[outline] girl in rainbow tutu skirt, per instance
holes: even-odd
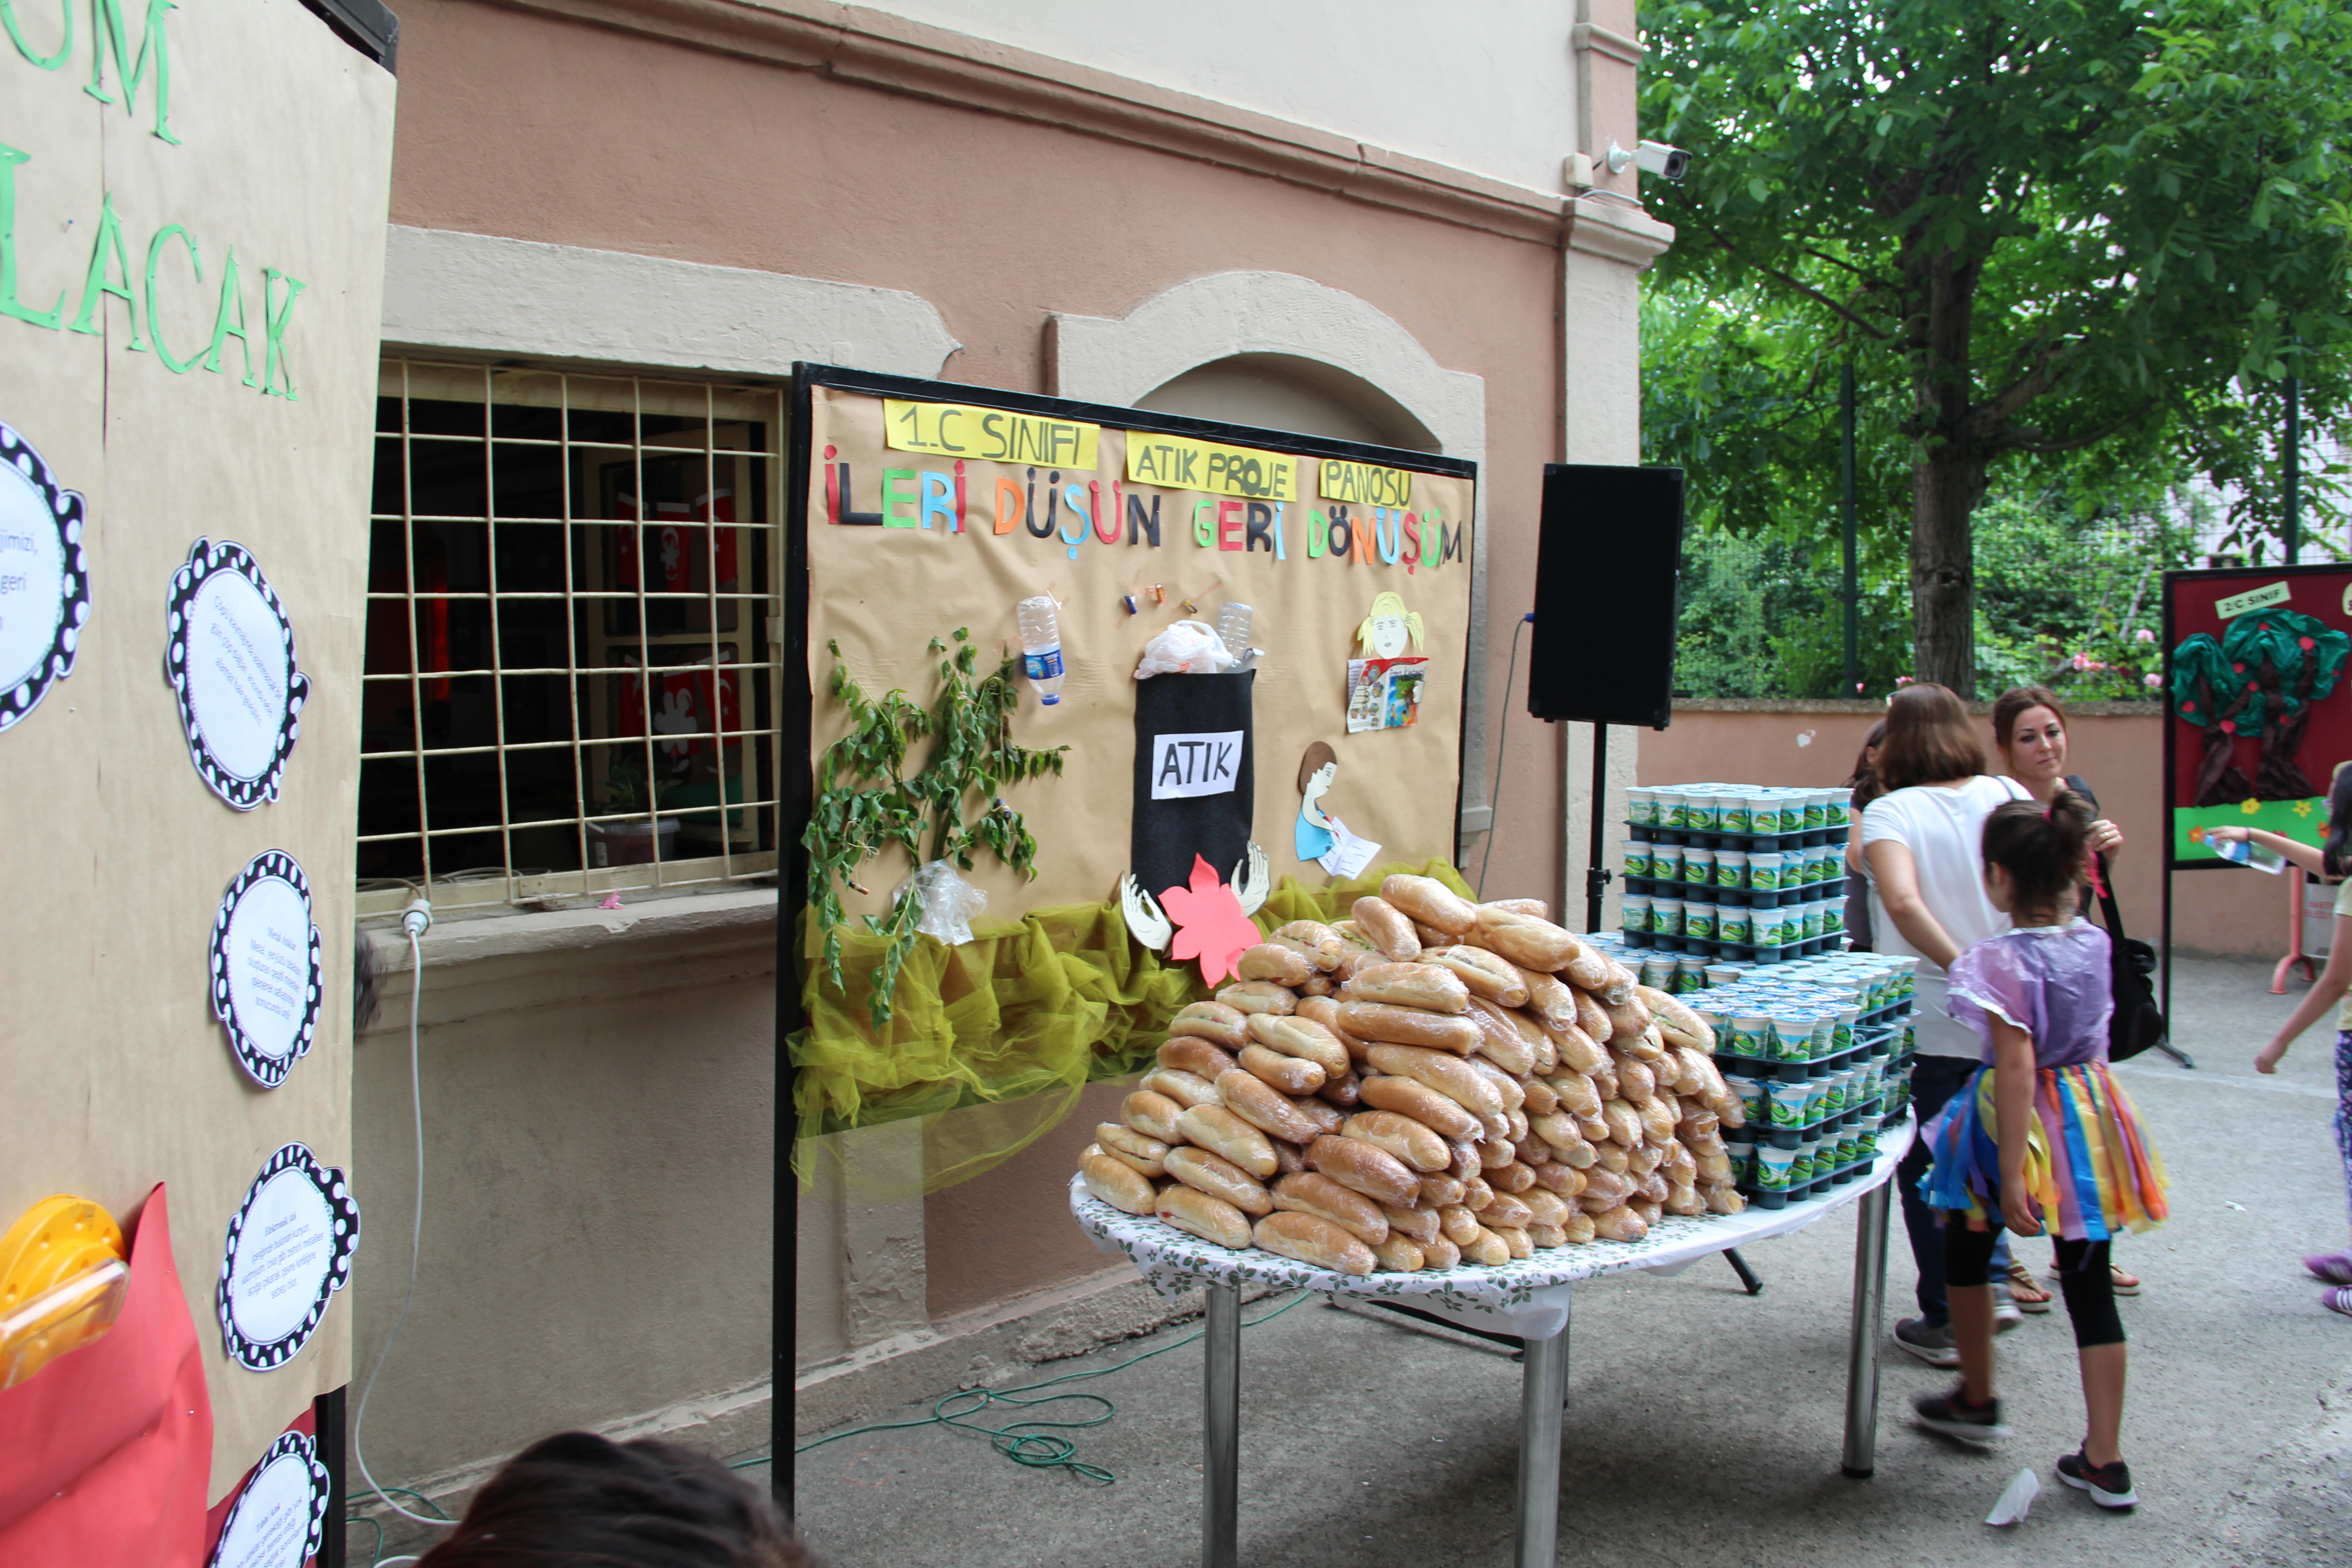
[[[2062,1289],[2074,1331],[2089,1425],[2082,1447],[2056,1462],[2060,1478],[2106,1508],[2131,1508],[2137,1500],[2118,1447],[2127,1359],[2110,1274],[2109,1240],[2117,1229],[2145,1230],[2167,1217],[2164,1168],[2128,1098],[2108,1070],[2111,944],[2105,932],[2074,912],[2074,887],[2084,877],[2092,813],[2082,796],[2062,787],[2051,806],[2019,800],[1996,808],[1986,821],[1981,843],[1988,894],[2016,929],[1972,946],[1949,969],[1950,1013],[1984,1038],[1984,1065],[1921,1133],[1933,1159],[1919,1191],[1943,1215],[1953,1342],[1960,1355],[1961,1383],[1948,1393],[1915,1398],[1919,1421],[1935,1431],[1978,1440],[2008,1436],[1994,1389],[1994,1310],[1990,1263],[2000,1228],[2054,1237]]]

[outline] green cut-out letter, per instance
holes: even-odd
[[[302,281],[271,268],[265,268],[264,310],[266,339],[264,389],[266,395],[279,395],[290,401],[299,400],[291,384],[290,367],[285,366],[282,339],[295,300],[306,286]],[[282,280],[288,288],[282,303],[273,308],[271,301],[275,286]],[[284,391],[278,390],[278,378],[283,366],[285,376]]]
[[[79,307],[70,330],[79,333],[103,335],[103,323],[98,313],[104,296],[112,295],[123,301],[131,313],[130,352],[145,352],[146,345],[140,332],[139,312],[119,220],[111,204],[110,191],[103,194],[100,222],[93,242]],[[120,277],[119,284],[107,276],[110,258]]]
[[[4,26],[10,38],[24,59],[45,70],[55,70],[64,63],[69,54],[74,39],[74,0],[60,0],[63,31],[62,38],[55,53],[46,57],[38,55],[26,42],[15,12],[13,0],[0,0],[0,26]]]
[[[233,336],[239,340],[247,368],[243,384],[252,388],[261,384],[255,377],[251,362],[251,342],[239,285],[239,272],[234,245],[229,247],[224,267],[213,333],[203,367],[207,371],[221,374],[220,354],[226,338]]]
[[[164,16],[176,7],[173,0],[150,0],[144,16],[144,31],[135,58],[129,53],[127,32],[119,0],[90,0],[93,57],[92,72],[84,90],[105,104],[117,101],[103,87],[104,68],[109,51],[112,52],[117,74],[123,83],[123,102],[127,111],[135,113],[136,98],[152,61],[156,74],[153,135],[175,146],[181,142],[168,128],[170,63]]]
[[[0,313],[42,327],[57,329],[62,319],[65,292],[61,288],[55,305],[46,312],[31,310],[19,301],[17,289],[17,258],[14,227],[16,213],[15,166],[29,161],[29,154],[0,142]]]
[[[169,239],[176,237],[186,245],[197,284],[203,281],[201,258],[194,240],[178,224],[171,224],[159,230],[150,242],[144,277],[144,300],[149,332],[153,341],[153,348],[162,363],[173,374],[184,374],[194,366],[194,359],[184,361],[173,354],[164,342],[156,306],[156,276],[162,250]]]

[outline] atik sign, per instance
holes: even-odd
[[[1232,793],[1236,786],[1236,770],[1241,758],[1244,737],[1243,730],[1219,732],[1156,735],[1152,741],[1152,800],[1200,797]]]

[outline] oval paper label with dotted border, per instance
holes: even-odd
[[[301,867],[285,851],[273,849],[253,858],[231,882],[216,913],[208,952],[212,1004],[241,1066],[263,1088],[276,1088],[284,1081],[294,1061],[310,1050],[320,1010],[324,980],[321,935],[312,922],[310,892]]]
[[[0,733],[27,716],[53,684],[72,674],[79,635],[90,611],[90,588],[83,542],[85,506],[81,494],[63,488],[37,450],[18,431],[0,422]]]
[[[230,1219],[215,1302],[227,1355],[249,1370],[267,1371],[284,1365],[299,1353],[322,1321],[333,1293],[347,1284],[361,1230],[360,1212],[343,1171],[321,1165],[308,1147],[297,1142],[281,1147],[266,1163]]]
[[[278,799],[285,767],[299,736],[299,721],[310,684],[296,664],[293,629],[286,609],[248,551],[239,544],[199,539],[173,579],[167,603],[166,679],[173,689],[192,762],[208,786],[238,811]]]
[[[321,1549],[331,1485],[330,1471],[317,1458],[315,1439],[304,1433],[286,1432],[274,1442],[229,1510],[207,1568],[300,1568]]]

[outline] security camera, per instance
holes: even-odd
[[[1685,174],[1692,154],[1664,143],[1644,140],[1640,142],[1636,152],[1627,153],[1612,138],[1604,158],[1610,174],[1622,174],[1628,166],[1638,166],[1642,172],[1658,175],[1669,181],[1680,181]]]

